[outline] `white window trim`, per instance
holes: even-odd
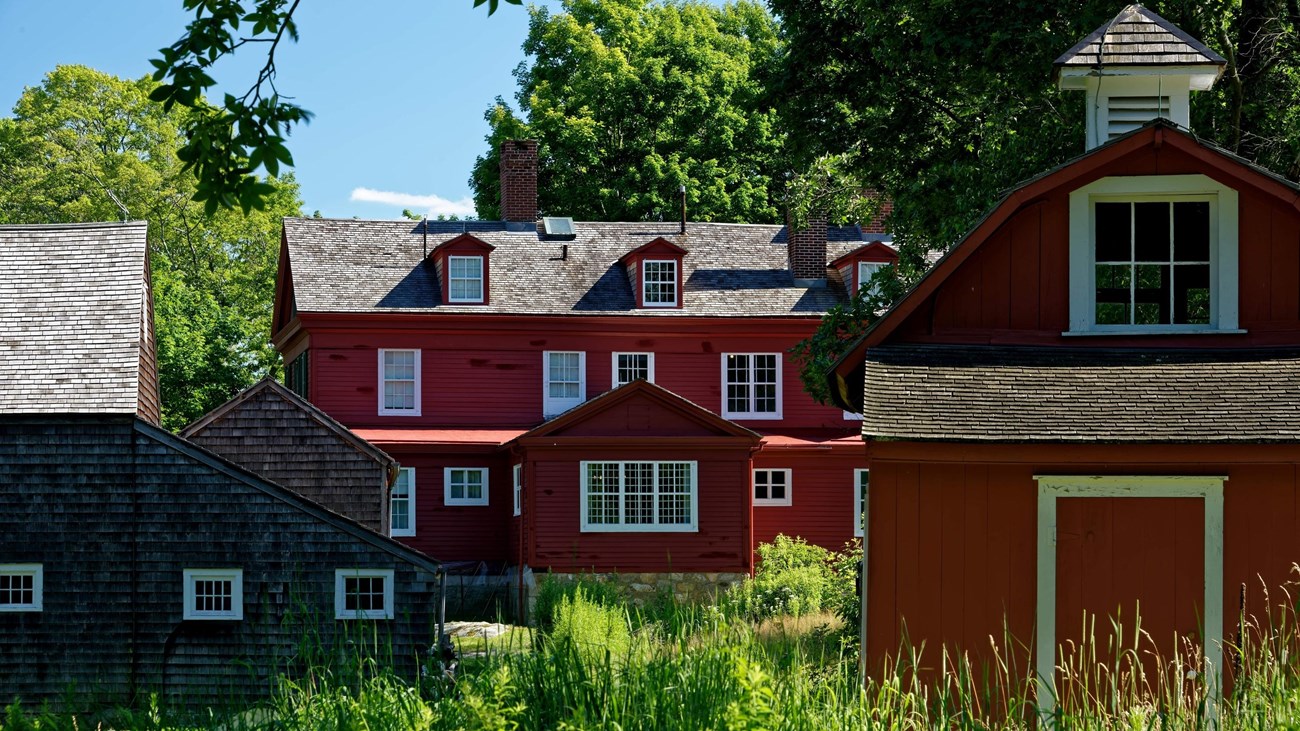
[[[242,568],[184,568],[183,573],[183,608],[182,619],[189,620],[239,621],[243,619]],[[195,584],[196,580],[229,580],[231,584],[231,611],[201,611],[194,609],[195,593]]]
[[[393,514],[392,505],[393,499],[391,495],[389,509],[390,537],[416,537],[416,469],[412,467],[401,467],[399,473],[407,473],[408,505],[408,527],[404,529],[394,528],[392,522]]]
[[[378,384],[377,391],[378,415],[389,416],[421,416],[422,405],[421,370],[422,351],[418,349],[403,348],[399,349],[386,349],[380,348],[378,352]],[[414,352],[414,409],[389,409],[384,407],[384,387],[385,383],[384,358],[386,352]]]
[[[394,618],[394,577],[395,573],[393,569],[375,569],[349,568],[335,570],[335,620],[369,620]],[[345,578],[384,578],[384,609],[380,611],[368,610],[347,611],[345,599]]]
[[[869,475],[869,469],[857,467],[854,471],[853,484],[853,512],[854,536],[865,539],[866,512],[869,504],[869,494],[870,488],[868,482],[867,494],[868,500],[864,501],[861,487],[863,474]]]
[[[645,259],[640,262],[641,286],[641,300],[644,308],[676,308],[680,300],[679,272],[680,264],[676,259]],[[646,296],[648,285],[646,278],[647,264],[671,264],[673,271],[673,299],[669,302],[649,302]]]
[[[870,283],[871,278],[875,273],[889,264],[888,262],[878,262],[858,261],[856,268],[856,275],[857,279],[854,291],[858,291]],[[869,267],[874,269],[870,274],[864,276],[864,270]],[[877,294],[873,290],[870,294]]]
[[[585,402],[586,398],[586,351],[543,351],[542,357],[543,363],[543,418],[550,418],[560,414]],[[550,376],[550,357],[552,353],[559,354],[578,354],[578,370],[579,374],[578,387],[579,394],[577,399],[552,398],[549,394]]]
[[[792,506],[792,468],[756,468],[751,471],[751,495],[753,495],[753,505],[757,507],[770,506]],[[761,499],[756,497],[757,476],[759,472],[777,473],[775,472],[785,473],[785,497],[778,499],[768,498]],[[770,480],[769,482],[769,495],[770,493]]]
[[[615,387],[622,385],[619,380],[619,357],[626,355],[643,355],[647,356],[647,381],[653,383],[655,380],[655,353],[640,351],[642,352],[623,351],[611,353],[611,384]]]
[[[480,255],[448,255],[446,265],[448,302],[460,304],[483,304],[486,300],[486,258]],[[479,275],[477,279],[480,290],[480,296],[476,298],[457,298],[452,293],[452,260],[477,260],[479,264]],[[458,278],[467,281],[473,281],[474,278]]]
[[[460,467],[444,467],[444,506],[489,506],[489,496],[490,492],[489,481],[489,467]],[[453,498],[451,494],[451,475],[453,471],[477,471],[482,473],[483,494],[481,499],[472,499],[467,496],[463,498]]]
[[[580,460],[580,532],[616,532],[639,533],[689,532],[698,532],[699,516],[699,473],[698,462],[693,460]],[[691,469],[690,500],[691,520],[689,524],[610,524],[604,523],[592,524],[588,522],[588,464],[626,463],[650,463],[656,465],[655,475],[657,479],[658,472],[657,466],[663,464],[689,464]],[[619,497],[620,517],[623,513],[624,491],[620,489]],[[658,520],[657,501],[654,519]],[[656,496],[658,495],[658,483],[656,478]]]
[[[12,576],[33,576],[33,601],[29,604],[0,604],[0,612],[43,612],[43,564],[32,564],[0,564],[0,574]]]
[[[1238,196],[1237,191],[1200,174],[1156,176],[1117,176],[1104,178],[1072,191],[1069,197],[1069,305],[1070,311],[1069,330],[1061,334],[1067,336],[1142,334],[1228,334],[1245,332],[1238,328]],[[1211,322],[1207,325],[1099,325],[1095,323],[1094,207],[1097,200],[1158,201],[1178,198],[1202,199],[1210,201],[1211,232]]]
[[[1035,476],[1038,487],[1036,636],[1035,662],[1037,668],[1054,668],[1056,664],[1056,591],[1057,499],[1061,497],[1079,498],[1096,497],[1190,497],[1204,499],[1204,538],[1203,655],[1210,693],[1208,717],[1215,718],[1220,691],[1223,627],[1223,560],[1224,538],[1223,488],[1226,476]],[[1055,699],[1054,674],[1039,673],[1037,691],[1038,705],[1044,721],[1051,718]]]
[[[512,466],[513,500],[513,516],[520,516],[522,512],[522,464],[517,464]]]
[[[781,353],[746,352],[748,353],[722,353],[721,358],[721,415],[728,419],[761,420],[781,420],[783,411],[783,358]],[[748,356],[775,356],[776,360],[776,410],[770,413],[738,412],[729,411],[727,394],[728,376],[727,361],[728,357],[741,355]],[[753,404],[753,396],[751,391],[750,403]],[[751,359],[751,376],[753,368]]]

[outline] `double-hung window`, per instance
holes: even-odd
[[[585,532],[619,531],[662,532],[690,532],[698,529],[697,462],[681,462],[656,461],[640,462],[614,461],[583,461],[581,465],[581,530]]]
[[[419,416],[421,411],[421,400],[420,371],[421,351],[404,349],[379,349],[379,415],[400,415]]]
[[[394,615],[394,569],[372,569],[350,568],[336,570],[335,579],[335,618],[340,620],[359,619],[392,619]]]
[[[415,516],[415,468],[401,468],[392,487],[390,499],[390,535],[396,537],[408,537],[416,535]]]
[[[642,302],[644,307],[676,307],[678,303],[677,280],[677,272],[678,262],[674,260],[652,260],[648,259],[641,262],[643,273],[643,293]]]
[[[654,353],[617,352],[612,355],[613,364],[612,382],[615,387],[621,386],[638,379],[654,382]]]
[[[242,568],[188,568],[183,570],[183,620],[243,620]]]
[[[585,399],[585,352],[547,351],[543,353],[544,381],[543,416],[547,418],[557,415],[582,403]]]
[[[791,469],[754,469],[753,474],[754,496],[754,506],[788,506],[792,504],[791,486]]]
[[[865,511],[868,504],[869,488],[869,469],[854,469],[854,482],[853,517],[854,533],[855,537],[865,537]]]
[[[444,469],[444,504],[450,506],[485,506],[489,504],[488,468],[473,468],[449,467]]]
[[[450,303],[482,303],[484,299],[484,278],[483,274],[484,256],[461,256],[451,255],[447,257],[448,277],[448,298]]]
[[[43,564],[0,564],[0,612],[22,612],[27,611],[38,612],[43,610]]]
[[[723,417],[746,419],[780,419],[782,410],[781,365],[781,354],[768,353],[734,354],[730,353],[722,355],[723,399]]]

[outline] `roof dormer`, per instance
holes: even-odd
[[[852,296],[863,287],[869,285],[872,277],[876,272],[898,260],[898,251],[882,241],[873,241],[857,248],[831,262],[830,266],[838,271],[848,293]]]
[[[1227,65],[1222,57],[1168,21],[1140,5],[1134,4],[1126,7],[1113,19],[1090,34],[1054,62],[1054,75],[1061,89],[1086,91],[1086,148],[1091,149],[1160,117],[1165,118],[1184,128],[1189,127],[1189,97],[1192,90],[1209,90]]]
[[[638,309],[660,309],[681,308],[683,303],[682,288],[682,259],[687,254],[686,250],[664,238],[660,237],[624,255],[619,261],[625,265]]]
[[[465,233],[447,241],[433,249],[429,255],[435,267],[440,287],[441,303],[445,305],[485,305],[489,303],[489,256],[494,247],[470,234]]]

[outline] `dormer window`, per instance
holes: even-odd
[[[879,286],[872,283],[872,279],[877,272],[888,266],[888,262],[870,262],[864,261],[858,263],[857,289],[869,288],[867,294],[873,296],[879,293]]]
[[[644,307],[676,307],[678,300],[677,281],[678,262],[674,260],[644,260],[643,285],[642,302]]]
[[[866,295],[874,295],[878,293],[878,286],[871,283],[876,273],[898,261],[898,252],[884,241],[872,241],[832,261],[830,266],[838,271],[848,294],[853,296],[867,286],[871,288],[867,290]]]
[[[683,303],[682,278],[682,259],[687,254],[686,250],[660,237],[624,255],[619,261],[625,265],[637,308],[654,309],[681,308]]]
[[[490,279],[489,256],[494,247],[466,232],[434,248],[429,255],[434,265],[440,286],[441,303],[453,305],[485,305],[489,303]]]
[[[452,303],[483,303],[483,283],[484,261],[482,256],[448,256],[448,301]]]

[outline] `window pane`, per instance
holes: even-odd
[[[1131,203],[1102,203],[1095,203],[1096,262],[1131,261],[1131,230],[1130,225]]]
[[[659,473],[658,485],[660,494],[659,513],[659,523],[667,525],[685,525],[691,523],[690,496],[691,474],[691,465],[687,463],[660,463],[658,467]]]
[[[1134,204],[1134,213],[1135,217],[1134,234],[1136,261],[1166,262],[1171,260],[1170,235],[1170,202],[1144,202]]]
[[[727,411],[738,413],[746,413],[750,411],[750,382],[749,355],[729,355],[727,366]]]
[[[619,520],[619,465],[615,463],[592,463],[587,465],[587,523],[592,524],[617,524]]]
[[[756,471],[754,474],[755,500],[763,500],[768,498],[768,477],[769,473],[766,471]]]
[[[655,501],[654,464],[648,463],[626,463],[624,467],[623,479],[624,501],[624,523],[632,525],[640,524],[644,525],[653,524],[655,513],[654,507]]]
[[[1196,262],[1208,262],[1210,257],[1209,203],[1204,201],[1198,202],[1174,202],[1174,256],[1177,261]]]
[[[1167,324],[1171,322],[1169,314],[1170,278],[1171,268],[1167,265],[1155,265],[1145,264],[1135,266],[1136,281],[1134,291],[1134,324]]]
[[[771,471],[769,474],[769,480],[771,485],[770,492],[771,499],[776,500],[784,500],[786,496],[786,487],[785,483],[786,477],[786,473],[781,471]]]
[[[1210,320],[1210,266],[1207,264],[1175,265],[1174,286],[1174,322],[1178,324],[1208,324]]]
[[[1128,265],[1116,265],[1098,264],[1096,268],[1096,319],[1098,324],[1130,324],[1129,309],[1131,294],[1131,280],[1132,268]]]

